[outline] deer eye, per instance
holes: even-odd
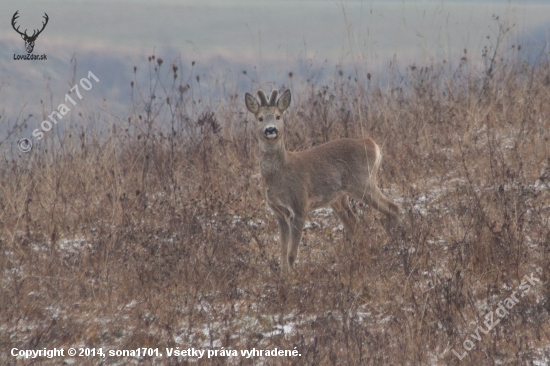
[[[258,119],[260,123],[261,122],[263,121],[263,117],[259,117]]]
[[[276,117],[276,120],[280,120],[280,116],[278,114]]]

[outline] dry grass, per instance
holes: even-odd
[[[408,68],[395,88],[359,87],[353,78],[337,75],[331,85],[308,84],[306,94],[296,98],[287,115],[288,150],[304,149],[337,137],[370,135],[381,145],[384,157],[380,179],[383,190],[407,210],[403,235],[387,235],[382,217],[369,207],[354,206],[365,223],[361,242],[346,245],[338,219],[327,209],[310,214],[293,279],[280,278],[276,223],[262,199],[254,121],[245,113],[244,96],[229,92],[215,112],[191,95],[187,85],[152,58],[154,90],[134,85],[135,111],[124,124],[93,121],[83,131],[66,131],[60,142],[40,141],[30,154],[3,155],[0,177],[0,318],[0,359],[4,365],[17,363],[8,353],[14,347],[21,349],[96,347],[107,349],[164,348],[298,349],[301,358],[216,358],[198,361],[202,364],[422,365],[431,364],[548,364],[550,354],[548,269],[550,265],[550,64],[499,63],[484,73],[469,70],[466,60],[450,77],[445,64]],[[490,333],[484,335],[461,362],[450,350],[465,353],[461,343],[483,323],[485,314],[517,290],[524,275],[533,273],[541,280]],[[188,364],[195,359],[159,358],[106,358],[104,364]],[[100,358],[75,358],[77,364],[96,365]],[[62,359],[40,359],[38,364],[59,364]],[[32,364],[33,360],[18,360],[17,364]]]

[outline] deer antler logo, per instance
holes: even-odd
[[[43,31],[47,24],[49,19],[48,14],[44,13],[45,14],[43,18],[46,20],[41,23],[43,24],[42,29],[38,30],[34,30],[33,34],[30,37],[27,33],[27,30],[23,33],[19,31],[19,25],[16,29],[16,19],[19,18],[18,11],[16,11],[12,18],[12,26],[15,31],[20,34],[22,38],[25,42],[25,47],[28,54],[32,53],[34,46],[34,44],[39,34]]]

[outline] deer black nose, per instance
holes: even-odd
[[[275,138],[277,135],[278,131],[275,127],[271,126],[265,128],[264,133],[268,138]]]

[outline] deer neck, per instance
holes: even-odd
[[[274,174],[278,174],[281,170],[282,166],[286,163],[287,159],[287,153],[285,147],[284,138],[280,138],[278,141],[273,144],[263,141],[260,144],[261,150],[263,155],[260,164],[261,171],[265,178],[266,177]]]

